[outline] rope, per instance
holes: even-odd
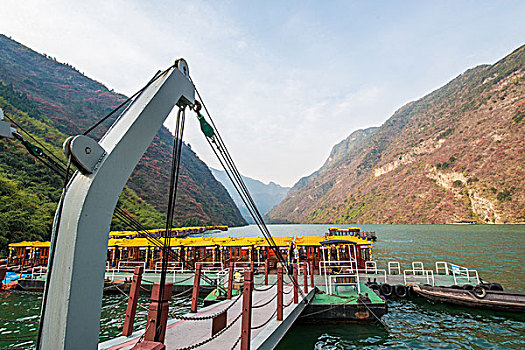
[[[188,321],[199,321],[212,319],[225,312],[229,310],[233,305],[237,303],[237,301],[241,299],[242,295],[243,294],[239,294],[239,296],[229,305],[224,309],[221,311],[211,315],[206,316],[190,317],[180,314],[175,313],[171,313],[168,315],[174,318]]]
[[[230,328],[241,318],[242,314],[241,312],[230,324],[220,331],[214,335],[207,339],[201,342],[191,345],[187,347],[176,349],[177,350],[188,350],[197,348],[208,343],[212,341],[221,335],[225,332]],[[237,341],[234,345],[234,347],[235,347],[238,340]]]
[[[277,281],[275,282],[271,285],[267,286],[269,287],[263,288],[254,288],[254,291],[261,292],[263,292],[269,290],[274,287],[277,283]]]
[[[285,308],[289,307],[292,303],[293,301],[293,299],[291,299],[288,304],[285,304],[284,307]]]
[[[193,291],[193,289],[191,288],[189,289],[188,289],[182,292],[172,296],[172,298],[175,298],[188,293],[189,292]]]
[[[195,275],[192,275],[187,278],[176,282],[175,284],[178,284],[189,280],[195,277],[193,276]]]
[[[338,304],[333,306],[328,309],[324,309],[319,311],[313,312],[305,315],[301,315],[300,318],[301,318],[317,314],[324,312],[330,311],[331,310],[341,305],[342,304]],[[349,301],[349,302],[353,301],[357,299],[356,297],[346,298],[348,299],[353,299]],[[344,305],[348,303],[343,304]]]
[[[32,291],[22,290],[9,289],[7,290],[0,290],[0,292],[5,293],[23,294],[30,295],[42,296],[42,293],[40,292],[36,292]],[[22,288],[19,284],[18,287]]]
[[[0,322],[12,323],[25,324],[37,324],[40,322],[38,321],[20,320],[6,319],[0,318]]]
[[[287,292],[286,293],[283,289],[283,294],[286,295],[290,294],[293,290],[293,288],[289,288],[291,289]]]
[[[272,315],[271,315],[269,319],[267,319],[264,323],[260,325],[255,327],[251,327],[251,330],[256,330],[261,328],[267,325],[273,318],[276,315],[277,311],[276,309]]]
[[[162,250],[163,251],[160,284],[160,300],[162,300],[165,293],[166,285],[166,278],[167,272],[171,238],[173,225],[174,211],[177,195],[178,182],[180,170],[180,166],[182,146],[182,141],[184,129],[185,118],[184,107],[180,107],[178,112],[176,121],[176,125],[173,142],[172,160],[169,193],[168,206],[164,236],[164,242]],[[154,340],[159,341],[161,334],[161,326],[160,323],[156,331]],[[160,320],[162,316],[162,312],[163,308],[159,308],[157,312],[157,319]]]
[[[235,165],[217,128],[210,113],[205,104],[203,99],[190,76],[190,81],[194,84],[195,90],[201,102],[195,101],[195,109],[198,118],[201,123],[201,128],[204,133],[209,144],[234,186],[264,237],[287,272],[289,272],[286,267],[286,262],[283,257],[264,221],[238,170]],[[213,130],[200,113],[200,112],[201,103],[213,126]],[[298,287],[299,285],[297,280],[290,276],[294,284]],[[205,131],[205,127],[212,129],[210,133]],[[217,146],[217,150],[213,147],[212,143]],[[222,155],[223,159],[219,156],[218,152]],[[303,298],[304,298],[302,291],[300,291]],[[227,167],[223,164],[226,163]],[[235,181],[231,178],[235,178]]]
[[[241,339],[242,336],[239,336],[231,348],[231,350],[235,349],[235,348]]]
[[[273,297],[266,302],[265,303],[253,306],[252,305],[252,309],[262,308],[263,307],[267,305],[273,301],[277,296],[277,295],[276,293]]]

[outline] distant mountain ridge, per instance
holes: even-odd
[[[294,185],[285,199],[268,214],[272,222],[324,223],[430,223],[437,224],[471,220],[481,223],[525,223],[525,129],[525,45],[493,65],[482,65],[468,70],[442,87],[420,99],[406,104],[382,125],[366,133],[356,131],[343,144],[347,144],[346,149],[337,145],[323,167]]]
[[[0,34],[0,105],[8,115],[15,119],[60,157],[62,144],[67,136],[81,133],[127,98],[123,95],[109,90],[103,85],[85,76],[69,65],[57,62],[52,58],[40,54]],[[174,221],[179,225],[222,224],[232,226],[245,225],[246,223],[226,190],[213,176],[205,163],[185,143],[182,152],[180,180]],[[149,228],[165,225],[165,217],[173,136],[163,126],[132,174],[120,199],[121,206]],[[0,149],[9,150],[10,154],[0,151],[0,175],[5,180],[6,196],[2,198],[4,206],[0,210],[9,219],[8,204],[15,202],[14,196],[25,188],[27,183],[34,183],[32,192],[38,195],[45,205],[55,206],[60,184],[59,179],[50,185],[48,197],[38,194],[48,188],[48,174],[44,178],[33,175],[47,171],[41,165],[29,166],[35,163],[20,145],[8,140],[0,140]],[[99,139],[114,119],[114,117],[92,133],[92,137]],[[24,234],[31,235],[31,228],[15,229],[21,222],[11,224],[9,230],[17,230],[19,237]],[[115,220],[113,228],[130,229]],[[39,228],[37,235],[43,237],[45,230]]]
[[[258,180],[245,176],[241,175],[260,212],[264,215],[276,205],[284,199],[290,187],[283,187],[273,182],[266,184]],[[223,184],[228,191],[246,221],[250,223],[254,223],[254,221],[246,207],[225,172],[221,170],[210,168],[215,178]]]

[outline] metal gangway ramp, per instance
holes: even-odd
[[[164,343],[167,349],[273,349],[285,335],[309,302],[314,298],[315,288],[311,288],[309,292],[305,276],[304,287],[294,283],[283,274],[281,266],[273,284],[268,284],[267,278],[264,285],[254,286],[253,270],[244,270],[244,280],[242,293],[204,308],[195,313],[178,314],[170,313]],[[99,349],[112,350],[132,348],[142,341],[145,330],[140,330],[126,337],[122,336],[99,344]],[[294,274],[298,282],[296,269]]]

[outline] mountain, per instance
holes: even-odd
[[[273,182],[266,184],[258,180],[245,176],[241,175],[261,214],[265,214],[284,199],[290,187],[283,187]],[[223,184],[239,209],[245,220],[250,223],[255,223],[241,199],[227,175],[225,171],[212,168],[210,169],[215,178]]]
[[[100,83],[88,78],[70,65],[61,63],[50,57],[38,53],[0,34],[0,107],[4,109],[6,115],[12,117],[59,157],[64,158],[61,151],[62,144],[67,136],[81,133],[126,99],[124,95],[113,92]],[[25,239],[25,237],[47,237],[55,204],[60,194],[61,180],[49,172],[40,164],[36,164],[20,144],[12,140],[0,140],[0,214],[8,221],[0,223],[1,232],[10,232],[9,240]],[[242,225],[246,223],[226,190],[213,176],[205,163],[185,144],[182,151],[181,169],[175,220],[178,225],[210,224]],[[163,126],[133,173],[120,199],[121,206],[148,227],[162,227],[165,222],[173,137]],[[20,207],[18,195],[26,199],[27,208],[22,210],[20,220],[14,221],[13,210]],[[90,135],[98,140],[112,122],[107,121],[101,126]],[[26,219],[36,220],[35,213],[39,213],[45,217],[32,223]],[[115,220],[113,228],[127,228]],[[0,247],[6,242],[0,239]]]
[[[481,223],[525,223],[525,217],[525,81],[525,45],[493,65],[482,65],[468,70],[439,89],[400,108],[379,128],[359,130],[334,148],[330,157],[322,168],[295,184],[285,199],[268,214],[272,222],[329,223],[357,223],[438,224],[469,220]]]

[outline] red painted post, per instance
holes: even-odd
[[[315,287],[314,280],[314,264],[313,260],[311,260],[309,261],[310,269],[310,284],[313,289]]]
[[[154,283],[152,290],[151,301],[148,312],[148,325],[145,333],[144,340],[154,342],[164,343],[169,309],[168,301],[171,297],[173,288],[173,283],[166,283],[164,292],[161,299],[160,297],[161,291],[160,283]],[[161,315],[160,319],[158,319],[159,311]],[[156,333],[159,328],[159,332],[157,335]]]
[[[293,285],[294,290],[293,293],[293,300],[294,304],[297,304],[298,302],[298,265],[299,264],[295,263],[293,265],[293,280],[294,278]]]
[[[5,279],[7,271],[7,267],[0,267],[0,289],[3,285],[3,280]]]
[[[303,267],[304,279],[304,292],[307,293],[308,293],[308,268],[307,263],[304,263]]]
[[[264,281],[266,286],[268,285],[268,281],[269,267],[269,263],[268,259],[265,259],[265,279]]]
[[[283,270],[282,266],[278,266],[277,273],[277,320],[282,322],[283,318]]]
[[[231,299],[232,297],[233,286],[234,276],[234,262],[230,262],[229,267],[229,271],[227,295],[227,299]]]
[[[137,305],[141,283],[143,271],[144,270],[143,266],[137,266],[134,270],[134,274],[130,290],[123,329],[122,336],[128,336],[132,334]]]
[[[190,312],[195,313],[197,312],[197,308],[199,292],[200,284],[201,273],[201,269],[202,265],[199,263],[200,264],[196,264],[196,267],[194,280],[191,305]]]
[[[251,327],[252,305],[253,274],[252,270],[246,270],[244,274],[243,299],[242,319],[241,338],[241,350],[250,350],[251,334]]]

